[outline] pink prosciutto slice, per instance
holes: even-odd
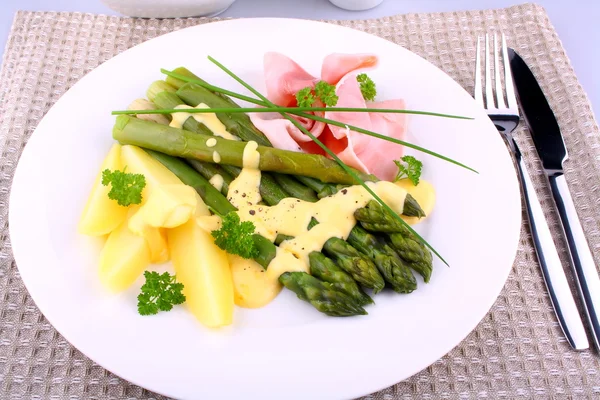
[[[267,96],[268,99],[277,105],[285,107],[296,105],[296,93],[307,86],[314,87],[318,79],[314,77],[307,72],[295,62],[288,57],[282,54],[274,52],[269,52],[264,55],[264,68]]]
[[[362,149],[359,156],[365,165],[371,166],[369,172],[384,180],[393,180],[397,172],[397,168],[393,161],[401,158],[403,154],[403,145],[393,143],[377,138],[372,138],[371,145],[366,149]],[[371,131],[396,139],[403,140],[406,134],[408,118],[406,114],[378,113],[370,113],[372,125]],[[369,108],[406,109],[405,100],[397,99],[367,104]]]
[[[259,130],[263,132],[272,143],[274,147],[287,150],[300,151],[304,148],[303,143],[312,142],[312,139],[306,135],[291,122],[283,118],[279,114],[261,113],[250,113],[249,115],[253,123]],[[296,120],[316,137],[320,136],[326,124],[305,118],[296,117]],[[324,113],[314,113],[321,116]]]
[[[280,117],[279,115],[265,115],[268,113],[251,113],[250,116],[252,122],[256,127],[258,129],[264,133],[274,147],[280,149],[294,151],[302,151],[302,149],[294,137],[302,133],[289,121]]]
[[[331,84],[336,85],[343,77],[352,72],[359,70],[371,68],[375,67],[378,62],[377,56],[370,54],[350,54],[334,53],[325,57],[322,65],[321,74],[321,79]]]
[[[341,127],[330,126],[334,138],[339,140],[346,137],[347,146],[336,155],[347,164],[367,173],[371,173],[384,180],[391,180],[395,177],[396,167],[392,160],[400,158],[402,154],[402,146]],[[406,114],[325,112],[325,118],[336,120],[345,124],[355,126],[397,139],[403,139],[406,129]],[[337,85],[336,92],[339,97],[338,106],[343,107],[367,107],[356,79],[356,74],[352,73],[345,76]],[[369,108],[388,108],[401,109],[405,108],[404,100],[389,100],[384,102],[368,104]],[[330,139],[329,144],[333,145]]]
[[[303,118],[296,118],[299,122],[347,164],[364,172],[371,173],[384,180],[393,180],[397,169],[393,161],[402,157],[402,146],[390,142],[353,131],[348,128],[329,125]],[[336,85],[336,93],[339,99],[336,107],[379,108],[403,109],[405,105],[404,100],[390,100],[382,102],[366,104],[363,98],[356,77],[360,70],[371,68],[377,65],[377,57],[369,54],[336,54],[326,56],[322,66],[321,79]],[[265,58],[265,75],[268,98],[279,106],[293,106],[297,104],[295,96],[298,91],[308,86],[313,87],[318,80],[309,74],[291,59],[278,53],[266,53]],[[271,115],[256,113],[250,115],[253,122],[270,140],[275,147],[289,150],[323,154],[322,150],[289,121],[275,114]],[[406,115],[361,112],[353,113],[329,111],[320,115],[330,119],[399,139],[404,137],[406,129]]]

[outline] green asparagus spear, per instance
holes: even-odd
[[[391,217],[379,203],[372,201],[365,207],[360,209],[355,212],[355,218],[360,221],[361,226],[370,231],[377,232],[385,232],[389,233],[389,237],[392,247],[397,251],[401,258],[407,261],[408,266],[421,275],[426,283],[429,282],[432,273],[433,263],[431,251],[419,240],[417,240],[407,228]],[[405,201],[405,209],[407,208]]]
[[[283,198],[290,197],[270,174],[264,173],[261,176],[261,181],[259,187],[259,191],[264,202],[270,206],[278,204]],[[230,165],[222,165],[222,168],[232,175],[235,179],[240,174],[242,169],[238,167]]]
[[[184,67],[179,67],[175,69],[174,68],[173,72],[202,82],[207,83],[207,82],[200,78]],[[187,82],[181,80],[170,76],[167,76],[165,80],[169,84],[177,89],[186,84]],[[230,104],[235,106],[236,104],[232,102]],[[219,92],[217,95],[221,95]]]
[[[255,245],[258,251],[258,255],[253,259],[264,268],[267,269],[270,263],[276,256],[276,246],[269,240],[258,234],[253,234],[252,236]]]
[[[256,141],[259,145],[272,147],[271,143],[265,135],[253,125],[248,115],[244,113],[227,114],[225,113],[217,113],[216,115],[225,126],[228,132],[240,138],[245,141]],[[229,101],[205,88],[195,84],[187,83],[177,91],[177,95],[187,104],[194,107],[201,103],[207,104],[210,108],[221,108],[234,106]]]
[[[118,141],[124,144],[129,144],[161,152],[169,155],[209,162],[213,161],[217,153],[221,163],[241,167],[243,163],[243,153],[246,143],[198,134],[184,130],[158,124],[120,114],[117,118],[113,131],[113,137]],[[289,151],[266,147],[258,146],[260,157],[259,168],[264,171],[276,171],[287,174],[311,176],[329,182],[349,184],[354,184],[354,178],[335,162],[323,156]],[[366,180],[372,179],[369,175],[356,171],[357,176],[361,179]],[[213,147],[207,145],[206,141],[211,138],[217,141]]]
[[[176,89],[164,81],[156,81],[150,85],[147,91],[147,98],[154,103],[157,107],[167,109],[173,109],[180,105],[185,104],[176,94]],[[190,164],[206,179],[210,179],[215,175],[221,175],[224,182],[220,192],[227,194],[229,184],[233,179],[230,174],[225,171],[219,166],[211,163],[194,160],[190,160]],[[208,135],[212,135],[212,131],[203,124],[200,123],[193,118],[188,118],[183,125],[183,129],[195,132],[203,133]],[[171,119],[171,115],[166,115],[167,118]]]
[[[178,177],[184,183],[195,188],[206,204],[213,209],[220,215],[225,215],[230,212],[237,210],[232,204],[203,177],[184,161],[180,159],[154,151],[147,150],[148,153],[164,165]],[[262,236],[255,234],[253,237],[254,242],[258,249],[258,256],[254,259],[265,269],[276,255],[276,246],[270,241]]]
[[[361,252],[371,258],[381,273],[385,280],[389,283],[393,290],[399,293],[409,293],[415,290],[417,286],[416,280],[406,262],[386,243],[368,232],[359,226],[355,226],[348,237],[348,243]]]
[[[411,216],[415,217],[422,218],[426,216],[424,212],[414,197],[407,192],[405,200],[402,214],[406,216]],[[375,202],[384,210],[379,203]]]
[[[306,186],[312,189],[316,192],[319,199],[332,195],[336,193],[347,185],[336,185],[328,183],[325,183],[317,179],[304,176],[297,176],[296,179],[297,179]]]
[[[431,252],[420,242],[411,237],[407,237],[400,233],[391,233],[389,236],[391,247],[395,249],[402,259],[408,262],[408,265],[414,270],[421,275],[426,283],[429,282],[432,272],[433,265]]]
[[[254,140],[260,145],[272,147],[272,145],[265,135],[254,126],[249,117],[245,114],[226,114],[218,113],[217,116],[226,127],[228,131],[246,141]],[[228,105],[231,107],[239,107],[235,102],[226,96],[221,94],[217,94],[207,89],[197,85],[191,84],[184,84],[177,92],[181,99],[187,104],[194,107],[201,103],[207,104],[211,108],[223,107]],[[303,185],[292,177],[280,174],[273,174],[278,184],[289,194],[293,197],[312,202],[318,201],[316,195],[310,188]]]
[[[233,177],[219,165],[201,162],[197,160],[186,160],[190,165],[206,179],[209,180],[215,176],[220,175],[223,179],[223,183],[220,191],[222,194],[227,195],[229,188],[229,184],[233,181]]]
[[[314,202],[318,201],[317,195],[313,190],[308,187],[304,185],[293,177],[288,175],[280,174],[272,174],[277,183],[292,197],[306,201],[310,202]]]
[[[354,279],[340,268],[330,259],[321,253],[316,251],[309,254],[310,268],[310,272],[313,276],[331,284],[337,289],[351,296],[358,304],[362,306],[373,303],[373,300],[361,290]]]
[[[272,177],[265,173],[261,182],[261,195],[267,204],[272,205],[277,204],[276,196],[283,194],[285,198],[290,196],[304,200],[314,202],[318,200],[313,190],[303,185],[291,176],[279,174],[272,174]],[[187,104],[174,93],[175,89],[163,81],[157,81],[152,84],[148,90],[148,95],[154,97],[154,102],[158,107],[166,109],[174,109],[177,105]],[[190,117],[184,122],[183,129],[193,132],[212,135],[212,133],[207,127]],[[240,174],[241,168],[230,166],[225,167],[229,173],[235,177]],[[170,90],[161,91],[159,90],[170,88]],[[217,96],[220,100],[222,98]]]
[[[159,107],[169,107],[170,109],[174,109],[177,106],[186,104],[185,102],[178,97],[176,93],[168,91],[158,92],[154,97],[154,103]],[[190,117],[184,122],[182,128],[189,131],[203,134],[212,136],[213,134],[211,130],[203,124],[199,122],[192,117]],[[148,91],[153,90],[157,90],[151,87]],[[159,81],[152,84],[155,85],[160,81]],[[171,119],[171,114],[167,116]]]
[[[279,281],[287,288],[295,293],[299,298],[308,302],[318,310],[330,316],[343,316],[366,315],[367,313],[354,299],[345,293],[338,290],[331,284],[320,280],[304,272],[286,272],[279,277]]]
[[[379,292],[384,288],[385,284],[384,280],[374,263],[367,257],[362,254],[347,242],[334,236],[326,241],[323,248],[323,252],[330,257],[333,258],[338,266],[349,274],[360,284],[364,287],[372,289],[375,294]]]
[[[159,93],[166,92],[175,93],[177,89],[173,86],[166,82],[161,80],[159,80],[152,83],[147,90],[146,95],[148,100],[158,105],[156,101],[155,102],[156,97]],[[168,105],[171,108],[169,104],[165,104],[165,109]],[[163,108],[163,105],[158,107]],[[175,106],[179,104],[174,104]]]
[[[361,224],[364,228],[370,231],[375,232],[393,233],[396,232],[401,233],[406,236],[412,236],[412,234],[403,223],[402,224],[393,217],[376,201],[370,201],[366,206],[355,211],[354,216]],[[407,212],[411,213],[411,207],[407,207],[407,201],[416,203],[411,195],[407,195],[405,202],[403,215],[412,216],[405,213]]]
[[[229,203],[226,198],[203,177],[199,174],[189,165],[182,160],[165,154],[150,150],[146,150],[151,156],[163,164],[170,170],[185,184],[193,187],[198,193],[207,205],[214,209],[220,214],[224,215],[232,211],[236,211],[236,208]]]

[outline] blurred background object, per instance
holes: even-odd
[[[205,16],[214,16],[225,11],[236,0],[102,0],[102,2],[110,8],[124,15],[133,17],[154,18],[171,18],[182,17]]]
[[[357,11],[365,10],[373,8],[377,6],[383,2],[383,0],[328,0],[332,3],[338,7],[348,10]]]

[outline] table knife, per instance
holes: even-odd
[[[524,61],[513,49],[509,49],[508,53],[515,86],[522,111],[538,154],[542,162],[562,224],[567,241],[578,288],[592,332],[596,348],[600,351],[600,278],[590,249],[572,199],[564,174],[563,164],[569,157],[558,124],[550,106],[534,75]]]

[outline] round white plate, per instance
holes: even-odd
[[[213,398],[353,398],[380,390],[419,372],[456,346],[488,312],[508,276],[517,247],[520,222],[520,198],[512,164],[499,134],[481,109],[457,83],[428,62],[391,42],[354,30],[316,22],[278,19],[245,19],[215,23],[189,28],[148,41],[111,59],[87,75],[62,97],[41,121],[23,153],[14,180],[10,202],[10,235],[21,277],[40,310],[67,340],[97,363],[125,379],[159,393],[184,399]],[[200,325],[183,306],[150,318],[137,315],[136,303],[139,284],[121,295],[109,295],[97,280],[98,242],[76,233],[76,225],[96,173],[112,142],[112,110],[123,109],[135,98],[143,97],[150,82],[163,78],[158,69],[185,66],[208,81],[230,89],[246,92],[205,58],[209,54],[264,92],[262,60],[266,51],[279,51],[289,56],[318,77],[323,57],[332,52],[373,52],[380,57],[380,67],[369,74],[378,85],[378,99],[405,98],[409,108],[473,116],[471,121],[412,116],[408,139],[459,160],[479,170],[479,175],[419,153],[424,163],[424,177],[434,182],[438,195],[436,210],[418,229],[450,263],[448,268],[436,259],[432,281],[408,296],[385,292],[375,297],[376,305],[368,308],[369,316],[349,318],[325,317],[286,290],[269,306],[257,310],[236,309],[233,327],[214,332]]]

